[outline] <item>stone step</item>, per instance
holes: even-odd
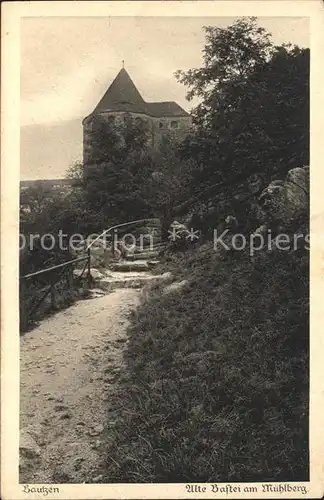
[[[149,270],[150,268],[148,264],[147,260],[136,260],[132,261],[123,261],[114,263],[109,266],[109,269],[113,271],[126,272],[144,272]]]
[[[155,252],[152,251],[148,252],[144,252],[135,254],[131,253],[128,253],[124,259],[130,262],[148,260],[153,260],[159,256],[159,252]]]
[[[111,291],[120,288],[135,288],[139,289],[149,283],[154,283],[171,277],[171,273],[167,272],[161,275],[152,275],[148,273],[131,273],[127,274],[121,273],[111,273],[111,275],[104,278],[96,282],[96,286],[103,290],[107,291]]]
[[[127,253],[131,255],[140,255],[144,253],[158,252],[159,251],[159,247],[155,248],[147,247],[143,247],[145,248],[139,248],[128,250]]]
[[[118,262],[113,263],[109,265],[109,270],[113,271],[122,272],[143,272],[147,271],[152,268],[159,263],[159,260],[153,258],[149,260],[144,259],[142,260],[125,260]]]
[[[156,266],[160,261],[156,259],[151,259],[153,260],[148,260],[147,263],[150,269],[151,268],[152,268]]]
[[[143,250],[159,251],[165,249],[167,245],[165,244],[167,243],[157,243],[149,247],[144,247]]]
[[[144,245],[146,244],[136,246],[132,249],[130,251],[137,253],[137,252],[148,251],[152,251],[157,250],[166,246],[166,243],[164,242],[157,242],[152,244],[150,244]]]

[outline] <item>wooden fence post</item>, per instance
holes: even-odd
[[[67,283],[70,290],[73,290],[74,287],[73,282],[73,269],[72,265],[68,267],[67,274]]]
[[[88,272],[87,276],[88,282],[88,287],[91,288],[91,257],[91,253],[90,248],[88,248],[87,253],[88,253],[88,257],[87,268]]]
[[[56,295],[55,284],[54,286],[51,282],[50,288],[51,300],[51,307],[52,309],[56,309],[57,308]]]

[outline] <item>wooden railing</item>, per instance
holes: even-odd
[[[88,285],[91,286],[90,264],[89,253],[87,256],[78,258],[64,262],[60,264],[25,275],[20,278],[20,330],[25,331],[28,327],[30,322],[34,319],[35,315],[46,298],[50,295],[51,298],[50,309],[55,310],[57,306],[57,293],[56,286],[65,273],[67,287],[71,292],[74,288],[73,266],[77,263],[82,261],[86,263],[79,276],[80,280],[86,268],[88,268]],[[32,293],[32,285],[38,280],[38,286],[35,294]],[[40,294],[34,303],[29,307],[29,299],[32,303],[32,298]],[[45,277],[46,285],[42,287],[39,279]]]
[[[115,225],[104,231],[89,244],[85,249],[86,255],[64,262],[60,264],[25,275],[20,278],[20,327],[22,331],[26,330],[28,326],[33,319],[46,298],[50,295],[51,299],[50,304],[50,309],[54,311],[57,307],[57,293],[56,286],[64,274],[66,279],[67,287],[71,291],[74,287],[73,267],[77,262],[86,262],[81,272],[78,277],[78,280],[81,280],[87,268],[87,274],[88,286],[91,287],[91,252],[92,246],[110,232],[116,229],[130,225],[138,224],[147,222],[160,221],[156,218],[145,218]],[[29,308],[28,299],[33,299],[32,286],[38,279],[38,286],[36,295],[41,295]],[[41,282],[44,276],[46,285],[44,287]],[[112,251],[114,251],[114,246],[112,243]]]
[[[92,245],[96,242],[102,238],[107,234],[113,230],[116,229],[130,225],[138,224],[148,222],[153,222],[161,221],[157,218],[144,218],[146,219],[141,219],[123,223],[113,226],[104,231],[89,244],[86,250],[87,250],[89,258],[90,258],[90,254]]]

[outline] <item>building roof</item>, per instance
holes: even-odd
[[[125,69],[122,68],[96,107],[94,113],[110,110],[117,110],[139,112],[145,112],[145,102]]]
[[[190,116],[187,112],[176,103],[172,101],[162,102],[156,102],[146,103],[143,99],[126,70],[122,68],[96,107],[93,112],[94,114],[106,111],[119,111],[141,113],[155,117]]]
[[[167,101],[165,102],[158,102],[146,103],[147,108],[148,112],[151,116],[159,117],[170,116],[189,116],[189,114],[180,106],[174,101]]]

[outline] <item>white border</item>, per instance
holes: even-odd
[[[1,456],[2,498],[15,500],[37,498],[43,496],[23,492],[23,486],[18,484],[19,377],[19,337],[17,316],[18,306],[18,233],[19,207],[18,203],[19,185],[20,65],[20,18],[37,16],[73,16],[82,17],[105,16],[227,16],[258,16],[310,17],[311,27],[311,214],[324,213],[324,197],[321,192],[324,184],[324,143],[323,136],[324,84],[323,58],[324,50],[324,5],[320,0],[296,1],[276,1],[162,2],[85,2],[9,2],[2,4],[2,82],[1,105],[2,114],[1,187],[1,265],[2,289],[1,302],[2,350],[2,439]],[[308,491],[304,498],[320,498],[324,491],[323,482],[324,442],[323,413],[322,371],[323,332],[321,328],[323,287],[322,248],[311,247],[311,364],[310,439],[311,452],[310,459],[311,479],[309,483],[297,483],[307,486]],[[177,484],[150,485],[128,484],[97,485],[89,484],[67,485],[52,485],[60,488],[60,493],[49,494],[47,498],[73,499],[120,498],[134,499],[173,498],[300,498],[301,494],[266,494],[259,490],[256,494],[222,494],[210,493],[210,488],[204,493],[187,493],[185,485]],[[320,233],[323,229],[321,225],[322,218],[314,218],[311,223],[311,233]],[[240,484],[242,489],[249,483]]]

